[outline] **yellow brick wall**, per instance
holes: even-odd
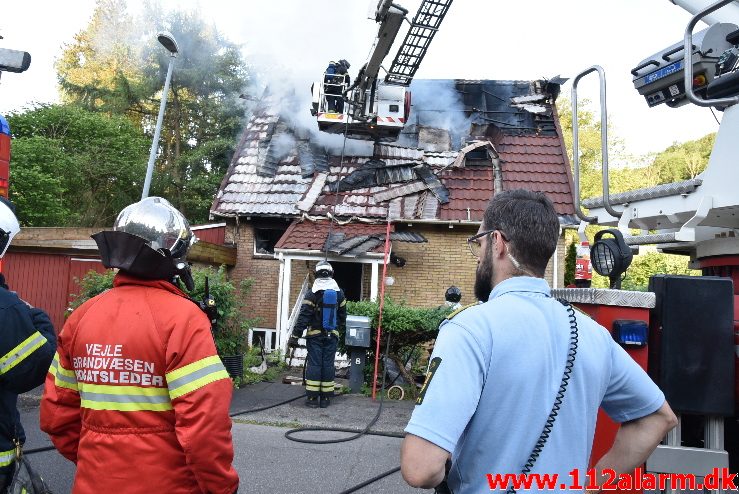
[[[416,224],[410,227],[406,225],[396,225],[396,231],[412,231],[422,234],[429,242],[418,244],[394,242],[393,253],[406,259],[406,265],[400,268],[392,264],[388,265],[388,275],[395,279],[394,285],[386,287],[386,294],[399,301],[403,300],[411,306],[430,307],[441,305],[444,301],[444,293],[449,286],[456,285],[462,290],[462,304],[475,303],[474,286],[476,260],[470,254],[466,245],[466,239],[477,231],[477,226],[455,226],[451,229],[445,225],[422,225]],[[237,230],[234,222],[230,221],[227,228],[226,243],[233,242],[238,246],[237,263],[230,271],[231,279],[237,283],[242,279],[249,277],[255,279],[254,287],[245,301],[250,316],[261,317],[260,327],[275,328],[279,280],[279,260],[253,255],[253,225],[242,220]],[[289,307],[292,309],[306,275],[312,272],[317,261],[291,260],[292,271]],[[558,245],[558,287],[562,286],[564,274],[565,243],[562,237]],[[370,264],[364,264],[362,278],[362,291],[364,298],[369,298],[371,269]],[[553,262],[549,263],[546,274],[547,281],[552,284]],[[378,270],[381,277],[382,271],[381,265]]]
[[[477,261],[470,253],[465,240],[478,231],[476,226],[455,226],[451,229],[445,225],[416,225],[410,227],[401,224],[396,227],[397,231],[408,230],[422,234],[429,242],[417,244],[394,242],[393,253],[406,259],[406,266],[399,268],[392,264],[388,265],[388,276],[392,276],[395,281],[394,285],[386,287],[386,294],[397,300],[405,300],[409,305],[430,307],[443,304],[445,290],[453,284],[462,290],[462,305],[475,303],[474,284]],[[563,236],[558,243],[558,286],[563,287],[565,244]],[[553,259],[547,267],[545,279],[552,286]]]
[[[465,242],[467,238],[476,232],[477,226],[456,226],[450,229],[447,225],[422,225],[416,224],[411,227],[404,225],[396,225],[396,232],[405,230],[420,233],[427,239],[427,243],[416,244],[397,242],[393,242],[393,253],[406,260],[405,266],[400,268],[392,264],[388,265],[388,275],[395,279],[394,285],[386,287],[386,294],[396,300],[403,300],[411,306],[428,307],[438,306],[444,304],[444,293],[449,286],[458,286],[462,292],[462,304],[469,304],[475,301],[473,288],[475,279],[476,259],[470,254]]]

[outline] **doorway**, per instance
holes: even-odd
[[[360,301],[362,294],[362,263],[332,262],[332,266],[334,270],[334,279],[343,291],[348,301]]]

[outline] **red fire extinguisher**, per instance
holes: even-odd
[[[592,277],[592,267],[590,259],[590,249],[588,240],[580,243],[576,250],[575,286],[579,288],[590,288]]]

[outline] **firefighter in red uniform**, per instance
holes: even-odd
[[[59,335],[59,348],[47,377],[41,408],[41,429],[49,434],[59,452],[78,466],[72,492],[80,494],[103,492],[113,493],[228,494],[236,493],[240,479],[232,466],[233,454],[229,408],[233,386],[215,350],[208,318],[177,286],[177,278],[191,291],[193,283],[185,255],[196,240],[185,218],[163,198],[150,197],[125,208],[118,216],[113,230],[93,234],[105,266],[119,268],[113,288],[84,303],[70,316]]]

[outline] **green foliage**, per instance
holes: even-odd
[[[654,252],[649,252],[635,257],[630,267],[627,271],[626,276],[622,284],[622,289],[627,290],[647,291],[649,278],[656,274],[695,275],[700,275],[699,271],[689,269],[688,264],[689,258],[685,256],[666,254]]]
[[[411,307],[402,302],[397,302],[386,296],[383,309],[382,334],[380,345],[383,355],[387,346],[387,338],[390,337],[389,356],[398,363],[406,362],[408,354],[412,352],[418,361],[418,352],[417,347],[436,338],[439,326],[444,319],[453,310],[445,306],[434,308],[421,308]],[[371,340],[367,361],[364,372],[366,381],[369,381],[374,369],[375,348],[377,344],[376,335],[379,319],[379,302],[360,301],[358,302],[347,302],[347,313],[353,315],[366,316],[370,318]],[[344,337],[342,334],[339,339],[339,351],[345,352]],[[415,390],[411,390],[410,397],[415,396]]]
[[[138,200],[145,169],[147,141],[141,132],[126,118],[95,113],[73,105],[45,105],[7,116],[13,135],[12,162],[10,198],[17,204],[20,222],[26,226],[105,226],[111,224],[120,210],[127,205]]]
[[[652,165],[657,171],[659,183],[666,183],[695,178],[700,173],[706,169],[715,140],[716,134],[712,133],[705,136],[700,139],[674,144],[656,156]]]
[[[208,278],[210,295],[216,300],[219,318],[215,339],[216,347],[220,355],[231,355],[238,354],[246,350],[248,333],[254,324],[258,323],[258,319],[246,317],[243,312],[245,308],[242,301],[247,295],[253,284],[253,280],[247,279],[237,288],[226,277],[225,267],[221,266],[218,270],[211,268],[193,268],[194,290],[188,294],[195,300],[203,300],[205,292],[205,279]],[[86,301],[111,288],[115,274],[113,270],[109,270],[103,273],[92,271],[88,272],[80,282],[81,292],[74,300],[71,306],[74,310]]]
[[[98,0],[97,7],[88,26],[76,35],[73,42],[65,46],[57,68],[63,98],[94,111],[125,116],[149,136],[153,135],[162,90],[170,59],[169,53],[154,41],[156,33],[164,28],[173,34],[177,40],[180,52],[175,62],[152,184],[152,194],[166,197],[194,223],[206,221],[210,204],[230,161],[245,114],[245,100],[238,98],[251,84],[239,47],[225,38],[196,11],[164,11],[159,4],[145,4],[140,18],[127,13],[125,2],[118,0]]]
[[[113,287],[113,280],[116,273],[112,270],[107,270],[101,273],[91,270],[80,280],[78,280],[80,287],[80,293],[73,296],[73,300],[70,306],[72,310],[76,309],[86,301],[96,296]]]
[[[574,284],[575,280],[576,263],[577,253],[577,244],[573,241],[568,244],[567,251],[565,257],[565,265],[564,282],[564,286],[568,286]]]
[[[262,362],[262,349],[257,346],[251,346],[244,356],[244,375],[239,379],[235,381],[235,387],[239,387],[260,382],[273,382],[277,380],[283,371],[287,370],[287,366],[281,352],[277,351],[265,356],[268,366],[266,370],[263,374],[256,373],[249,370],[250,367],[258,367]]]
[[[434,339],[438,333],[438,327],[445,317],[451,312],[450,308],[445,306],[436,308],[423,308],[411,307],[402,302],[397,302],[386,296],[383,309],[382,330],[384,335],[391,334],[391,352],[396,353],[402,348],[424,343]],[[347,314],[369,316],[371,328],[377,328],[379,320],[379,303],[369,301],[349,302],[347,304]],[[373,331],[373,339],[372,348],[375,348],[375,335]],[[344,344],[340,340],[340,345]]]

